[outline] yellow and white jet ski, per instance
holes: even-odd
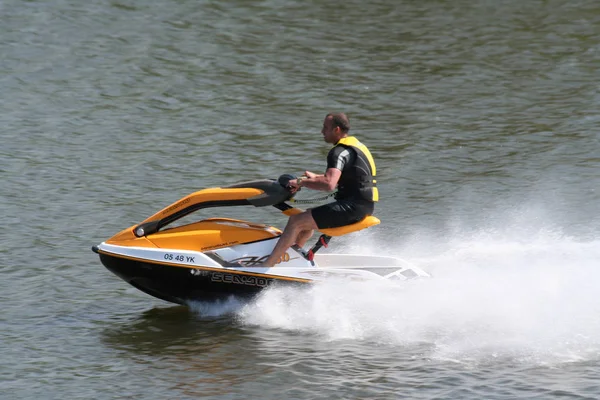
[[[315,254],[334,236],[340,236],[379,224],[379,220],[374,215],[349,226],[321,230],[321,235],[314,247],[307,251],[297,246],[292,246],[274,268],[252,266],[265,260],[274,247],[282,231],[274,227],[230,218],[209,218],[176,227],[168,227],[175,221],[189,214],[203,209],[217,207],[248,206],[262,207],[273,206],[289,216],[303,211],[286,203],[293,196],[287,189],[287,182],[294,177],[283,174],[278,180],[260,180],[241,183],[230,186],[204,189],[193,193],[168,206],[140,223],[125,229],[99,245],[93,246],[92,250],[99,254],[101,262],[112,272],[141,291],[163,300],[185,305],[190,301],[211,301],[232,296],[251,297],[272,284],[303,284],[321,281],[333,277],[357,280],[377,279],[400,280],[429,276],[426,272],[402,260],[392,257],[338,254]]]

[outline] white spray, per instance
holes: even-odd
[[[374,282],[333,282],[302,289],[280,288],[266,290],[261,297],[238,312],[242,323],[268,328],[292,330],[320,336],[325,340],[365,340],[400,346],[429,345],[432,358],[462,361],[504,357],[538,363],[550,363],[600,358],[600,267],[600,242],[579,242],[551,232],[539,231],[537,235],[519,239],[482,234],[452,239],[437,247],[438,253],[408,259],[434,274],[434,278],[400,283]],[[410,254],[410,249],[404,248],[403,253]],[[371,252],[367,247],[362,254]]]

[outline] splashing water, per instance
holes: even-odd
[[[192,301],[187,304],[194,313],[204,318],[220,317],[227,315],[233,315],[241,309],[245,304],[243,301],[232,296],[232,297],[222,301],[210,302]]]
[[[378,343],[405,346],[430,345],[432,358],[460,361],[493,359],[504,357],[519,361],[547,364],[600,358],[600,297],[596,294],[600,288],[600,269],[596,267],[600,254],[600,242],[579,243],[550,233],[542,233],[526,242],[508,238],[500,240],[484,235],[450,241],[440,254],[411,260],[433,274],[433,278],[399,283],[387,282],[330,282],[303,288],[274,288],[267,290],[256,300],[238,311],[238,316],[244,324],[309,333],[321,336],[325,340],[349,339],[374,341]]]

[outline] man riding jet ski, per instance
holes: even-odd
[[[328,167],[324,176],[308,172],[301,179],[284,174],[277,180],[268,179],[240,183],[230,186],[204,189],[189,195],[170,205],[138,224],[127,228],[106,241],[92,248],[100,257],[102,263],[111,271],[138,289],[163,300],[181,304],[197,300],[215,300],[235,296],[253,296],[272,284],[306,284],[333,278],[360,280],[376,279],[401,280],[429,276],[426,272],[402,260],[392,257],[334,254],[316,254],[321,247],[327,245],[331,237],[344,235],[381,223],[372,213],[378,194],[374,179],[376,168],[369,150],[356,139],[347,135],[349,127],[345,114],[328,114],[325,119],[322,132],[326,142],[336,144],[328,156]],[[283,233],[275,227],[229,218],[211,217],[176,227],[168,226],[188,214],[209,208],[234,206],[274,207],[291,217]],[[287,203],[301,187],[322,190],[331,190],[338,186],[335,202],[306,211],[293,207]],[[322,233],[316,244],[307,251],[302,248],[315,229]]]
[[[374,208],[374,203],[378,201],[378,191],[375,180],[376,168],[373,158],[367,147],[354,137],[348,136],[350,125],[347,116],[342,113],[331,113],[326,115],[321,132],[326,142],[334,145],[327,156],[327,168],[325,174],[321,175],[306,171],[305,176],[290,180],[289,184],[293,194],[302,187],[318,190],[333,191],[337,186],[336,201],[291,216],[283,232],[272,253],[263,264],[266,267],[273,267],[292,244],[296,244],[302,247],[312,235],[314,230],[339,227],[349,225],[362,220],[366,217],[373,214]]]
[[[108,269],[138,289],[163,300],[183,304],[196,300],[209,301],[235,296],[246,297],[255,295],[272,284],[306,284],[333,278],[360,280],[378,279],[401,280],[429,276],[426,272],[400,259],[391,257],[341,254],[316,254],[320,247],[328,242],[331,237],[344,235],[375,225],[381,221],[371,215],[358,222],[343,227],[319,229],[322,234],[314,247],[307,252],[295,244],[284,252],[275,268],[260,265],[271,254],[281,234],[280,230],[271,226],[236,219],[211,217],[176,227],[168,226],[188,214],[220,207],[249,206],[259,207],[272,206],[287,215],[294,215],[303,212],[287,203],[292,195],[287,187],[291,178],[285,175],[276,180],[258,180],[222,187],[204,189],[193,193],[166,207],[140,223],[127,228],[93,248]]]

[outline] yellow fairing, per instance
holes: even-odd
[[[174,213],[183,207],[188,207],[197,204],[214,201],[231,200],[241,200],[250,198],[262,194],[264,191],[253,188],[210,188],[208,189],[200,190],[185,197],[179,201],[167,207],[143,221],[142,223],[164,218]]]
[[[108,240],[106,243],[132,246],[145,247],[163,247],[162,243],[171,242],[161,240],[161,245],[157,245],[144,238],[140,238],[136,237],[133,231],[135,227],[141,224],[165,218],[185,208],[196,205],[213,201],[234,200],[242,200],[261,195],[263,191],[259,189],[251,188],[210,188],[195,192],[168,206],[140,223],[123,230]],[[178,243],[177,248],[197,249],[198,245],[192,242],[198,239],[192,239],[190,234],[190,239],[185,239],[180,236],[177,240],[182,240],[181,247]],[[203,244],[204,247],[213,245],[225,241],[214,237],[208,240],[208,244]],[[184,227],[165,230],[169,234],[183,230],[188,230],[190,225]],[[194,229],[192,232],[198,237],[198,231]],[[152,236],[154,237],[162,235],[160,232]],[[233,240],[228,237],[227,241]],[[176,236],[168,236],[173,238]]]
[[[106,241],[107,244],[135,247],[145,247],[156,248],[157,246],[152,243],[145,237],[136,237],[133,232],[135,225],[121,231]]]
[[[143,237],[135,237],[134,230],[140,223],[125,229],[106,241],[106,243],[124,246],[155,248],[175,248],[183,250],[204,251],[273,238],[281,234],[281,230],[261,224],[257,224],[235,219],[221,218],[209,218],[201,221],[158,231]],[[140,224],[161,220],[192,206],[214,201],[231,201],[248,199],[262,194],[263,190],[252,188],[213,188],[195,192],[172,204],[145,220]],[[330,236],[340,236],[376,225],[381,222],[376,217],[368,216],[360,222],[337,228],[322,229],[321,232]],[[297,208],[288,208],[283,214],[290,216],[304,211]]]
[[[123,231],[112,238],[106,241],[107,244],[111,244],[123,246],[133,247],[156,248],[157,246],[145,237],[137,238],[132,234],[130,239],[129,235],[125,235],[126,231],[131,230],[131,228],[127,228],[129,229]],[[122,237],[122,239],[114,239],[118,236]]]
[[[319,231],[329,236],[340,236],[367,228],[373,226],[380,224],[380,220],[373,216],[367,216],[362,220],[356,223],[340,227],[334,228],[319,229]],[[298,208],[291,208],[284,211],[283,212],[285,215],[290,216],[298,214],[303,212],[303,210]]]
[[[175,248],[185,250],[204,251],[272,238],[278,236],[281,231],[269,227],[265,225],[253,224],[239,220],[214,218],[216,219],[209,219],[179,227],[168,229],[152,234],[148,238],[156,247],[163,248]]]
[[[319,231],[329,236],[341,236],[350,233],[358,231],[372,226],[380,224],[380,220],[373,216],[367,216],[362,220],[358,222],[353,224],[335,228],[321,229]]]
[[[250,223],[240,220],[220,218],[212,218],[174,228],[166,229],[145,237],[129,239],[125,237],[134,227],[129,228],[107,241],[108,244],[114,244],[124,246],[159,248],[175,248],[183,250],[203,251],[272,238],[277,236],[282,232],[275,228],[264,225]]]
[[[287,216],[290,216],[302,213],[304,210],[297,208],[291,208],[284,211],[283,210],[283,214]]]

